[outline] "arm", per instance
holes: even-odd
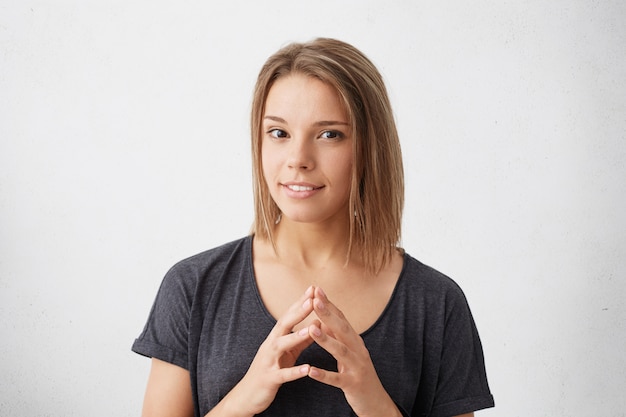
[[[362,339],[354,330],[339,309],[331,303],[320,288],[316,288],[314,296],[314,310],[320,321],[315,322],[309,326],[310,335],[315,342],[336,358],[338,372],[327,371],[316,367],[311,367],[309,375],[312,379],[341,389],[356,415],[363,417],[396,416],[401,417],[402,414],[383,386],[377,374],[367,349]]]
[[[310,315],[313,310],[312,297],[314,288],[310,287],[290,308],[279,320],[259,349],[247,373],[237,385],[206,415],[208,416],[250,417],[263,411],[271,404],[280,386],[284,383],[308,376],[310,365],[294,366],[299,354],[313,342],[306,328],[296,333],[292,332],[293,327]],[[194,409],[189,372],[183,368],[153,358],[152,365],[144,402],[142,417],[193,417]]]
[[[309,330],[312,338],[337,359],[338,372],[333,372],[312,367],[309,373],[310,377],[324,383],[342,389],[354,412],[360,416],[401,416],[400,412],[391,398],[382,385],[377,375],[368,352],[361,338],[352,328],[338,308],[331,303],[321,289],[317,288],[314,295],[314,307],[320,321],[309,326]],[[474,417],[474,412],[456,416],[457,417]]]
[[[153,358],[143,405],[142,417],[193,417],[194,411],[189,372],[181,367]]]
[[[264,411],[274,399],[278,390],[282,384],[302,378],[307,376],[310,369],[309,365],[294,366],[300,353],[313,342],[305,328],[296,333],[292,332],[293,328],[311,314],[313,307],[312,299],[314,287],[310,287],[299,300],[294,303],[283,316],[278,319],[276,324],[258,350],[247,372],[239,383],[208,413],[206,417],[221,416],[244,417],[251,417]]]

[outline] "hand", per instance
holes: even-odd
[[[314,293],[314,310],[321,322],[315,322],[308,327],[309,333],[312,339],[332,355],[337,361],[338,372],[334,372],[313,367],[309,370],[309,376],[316,380],[341,389],[354,412],[359,416],[386,416],[401,415],[395,404],[382,385],[378,377],[367,349],[362,339],[351,326],[341,311],[329,301],[321,288],[315,288]]]
[[[293,366],[303,350],[314,342],[310,335],[307,327],[295,333],[291,332],[293,328],[311,314],[313,310],[313,287],[309,287],[300,299],[290,306],[287,312],[279,318],[276,324],[259,348],[247,372],[242,379],[225,398],[227,404],[221,404],[221,408],[229,410],[228,415],[251,415],[258,414],[265,410],[273,401],[280,386],[285,383],[307,376],[310,370],[310,365]],[[238,408],[246,407],[245,411]]]

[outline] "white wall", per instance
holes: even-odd
[[[141,330],[163,274],[174,261],[247,233],[252,218],[247,115],[255,76],[266,57],[288,41],[331,35],[352,43],[369,55],[385,75],[395,108],[405,156],[407,187],[404,245],[410,253],[455,278],[466,291],[481,332],[496,409],[480,412],[478,416],[626,416],[626,317],[624,272],[626,268],[626,5],[623,1],[534,1],[500,2],[352,1],[182,2],[67,0],[54,2],[0,0],[0,416],[139,416],[149,361],[130,352],[130,345]]]

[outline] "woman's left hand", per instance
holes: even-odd
[[[362,338],[352,327],[338,308],[330,302],[324,292],[318,286],[314,294],[314,310],[321,322],[315,322],[309,326],[309,333],[315,342],[331,354],[337,361],[338,372],[334,372],[314,367],[310,368],[309,374],[311,378],[321,382],[341,389],[354,412],[360,417],[401,416],[401,414],[393,401],[382,385],[373,365],[371,358]]]

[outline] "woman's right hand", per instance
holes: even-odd
[[[309,364],[294,366],[301,352],[313,342],[306,327],[297,332],[293,332],[293,328],[307,318],[313,310],[313,299],[314,287],[309,287],[299,300],[290,306],[288,310],[278,321],[259,348],[247,372],[242,379],[206,417],[215,416],[252,416],[260,413],[270,406],[275,397],[278,390],[282,384],[307,376],[310,369]]]

